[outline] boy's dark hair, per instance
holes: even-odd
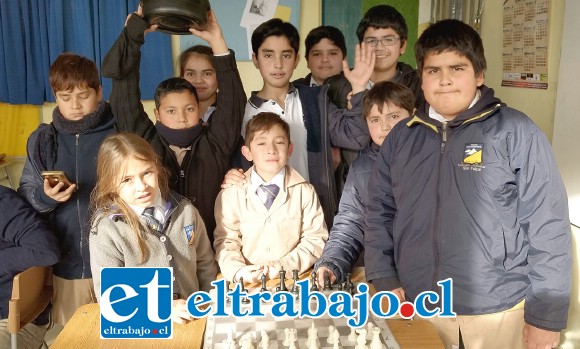
[[[246,125],[245,138],[245,145],[249,147],[251,142],[254,138],[257,132],[262,131],[266,131],[271,129],[276,125],[281,127],[290,142],[290,128],[288,123],[284,120],[277,114],[272,112],[260,112],[253,117]]]
[[[469,59],[472,65],[476,75],[478,75],[486,70],[486,61],[482,41],[478,33],[470,26],[458,20],[452,19],[445,19],[437,22],[429,26],[421,35],[415,45],[415,53],[417,65],[417,70],[420,76],[423,69],[424,61],[428,54],[438,54],[444,52],[454,52]]]
[[[332,26],[320,26],[311,30],[308,34],[305,40],[306,52],[305,56],[308,60],[308,56],[313,46],[317,44],[323,39],[327,39],[331,41],[336,46],[340,48],[344,57],[348,56],[347,55],[347,50],[344,36],[342,32],[337,28]]]
[[[184,91],[188,91],[195,96],[196,101],[199,103],[198,96],[195,87],[185,79],[177,77],[173,77],[175,78],[170,78],[163,81],[157,86],[154,96],[154,99],[156,108],[159,108],[160,104],[160,100],[166,95],[172,93],[179,93]]]
[[[407,87],[401,84],[388,81],[382,81],[375,84],[367,93],[364,97],[362,103],[362,114],[365,118],[369,115],[372,108],[375,104],[381,113],[385,103],[394,105],[408,111],[410,115],[413,113],[415,102],[415,98],[413,92]]]
[[[259,25],[252,34],[251,41],[253,53],[257,55],[259,48],[268,37],[273,36],[283,36],[287,38],[291,47],[297,55],[299,49],[300,39],[298,31],[291,23],[282,21],[281,19],[273,18]]]
[[[188,60],[192,55],[197,54],[207,56],[208,60],[213,67],[213,60],[212,62],[213,52],[210,47],[203,45],[196,45],[187,49],[180,54],[179,59],[180,73],[180,77],[183,77],[185,72],[184,72],[186,64]]]
[[[98,92],[100,86],[99,73],[95,62],[85,57],[71,53],[61,53],[51,65],[49,69],[49,80],[53,93],[72,90],[76,87],[88,87],[93,89]]]
[[[356,33],[359,40],[359,43],[363,41],[364,35],[367,29],[370,27],[382,29],[389,28],[395,31],[399,35],[401,47],[406,42],[408,35],[408,31],[405,19],[400,12],[390,5],[377,5],[368,10],[360,21],[357,28]]]

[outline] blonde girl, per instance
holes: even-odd
[[[174,277],[174,307],[172,313],[173,320],[180,323],[191,320],[185,306],[185,300],[192,293],[199,290],[209,290],[217,272],[214,254],[209,241],[204,224],[196,208],[186,199],[168,189],[168,175],[150,144],[140,137],[132,134],[118,133],[105,139],[100,148],[97,159],[97,182],[91,198],[93,214],[89,243],[91,266],[95,291],[100,296],[100,267],[173,267]]]

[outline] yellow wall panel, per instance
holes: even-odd
[[[40,106],[28,105],[13,105],[0,103],[0,153],[5,153],[9,156],[26,156],[26,142],[28,137],[38,126],[40,122],[41,109]]]

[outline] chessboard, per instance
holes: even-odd
[[[290,347],[286,341],[288,339],[285,329],[296,329],[296,335],[297,341],[293,343],[296,348],[305,349],[311,348],[309,337],[309,331],[313,326],[316,330],[318,339],[317,347],[321,349],[339,348],[346,349],[358,349],[357,341],[351,328],[347,323],[347,318],[332,318],[326,314],[318,318],[304,318],[282,317],[276,318],[271,315],[271,309],[267,307],[269,303],[265,303],[260,307],[266,317],[253,317],[249,316],[241,317],[222,317],[208,316],[206,325],[203,349],[243,349],[248,348],[263,349],[263,330],[268,337],[266,349],[285,349]],[[371,349],[371,342],[373,338],[372,327],[380,329],[379,337],[382,345],[381,349],[400,349],[385,320],[377,318],[371,313],[366,324],[360,329],[367,329],[366,340],[366,348]],[[337,330],[340,337],[340,346],[334,346],[332,335],[329,331],[333,329],[330,326]],[[247,292],[251,294],[259,292],[258,288],[248,288]],[[241,343],[250,339],[252,346]],[[330,294],[333,290],[322,291],[326,295]],[[227,304],[226,309],[232,305]],[[276,292],[273,288],[270,292]]]

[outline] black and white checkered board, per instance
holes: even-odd
[[[318,342],[321,349],[333,349],[333,344],[326,343],[329,335],[329,326],[333,325],[338,331],[340,335],[340,347],[344,349],[355,349],[356,341],[349,341],[348,336],[351,331],[346,318],[332,318],[327,315],[323,317],[314,319],[308,318],[274,318],[269,307],[263,304],[260,309],[266,316],[262,318],[254,317],[220,317],[208,316],[204,339],[204,349],[230,349],[225,343],[231,328],[236,349],[241,349],[239,342],[243,335],[251,333],[252,341],[255,349],[262,349],[261,340],[261,331],[265,330],[269,337],[269,344],[268,349],[285,349],[289,347],[282,345],[285,338],[284,328],[297,328],[297,338],[296,347],[300,349],[308,349],[308,331],[313,322],[318,332]],[[368,321],[381,329],[380,337],[383,343],[383,349],[400,349],[385,321],[374,317],[370,313]],[[372,334],[367,333],[367,346],[371,345]]]

